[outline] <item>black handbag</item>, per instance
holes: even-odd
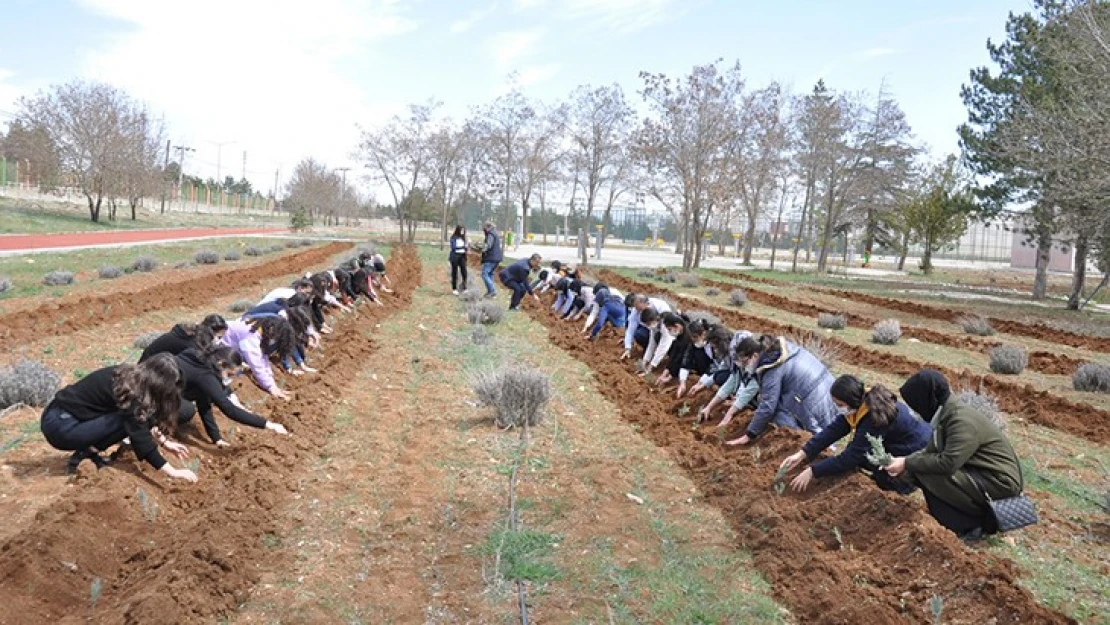
[[[999,532],[1007,532],[1035,524],[1039,521],[1034,503],[1028,497],[1023,494],[1023,475],[1022,478],[1021,490],[1016,496],[995,500],[991,497],[980,481],[977,471],[968,468],[967,472],[972,481],[984,496],[995,518]]]

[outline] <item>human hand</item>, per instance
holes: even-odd
[[[229,442],[225,440],[222,439],[217,441],[215,443],[218,448],[227,448],[231,446]]]
[[[271,395],[280,399],[288,401],[291,397],[290,394],[283,390],[275,387],[271,392]]]
[[[780,465],[779,470],[789,470],[794,468],[804,461],[806,456],[805,451],[799,451],[787,457]]]
[[[905,471],[905,457],[897,457],[892,460],[890,464],[882,468],[892,477],[897,477]]]
[[[197,476],[193,471],[186,469],[178,469],[167,463],[163,466],[162,471],[170,477],[176,479],[180,479],[185,480],[191,483],[195,483],[199,480]]]
[[[627,359],[631,357],[631,350],[624,350],[620,358],[622,361]]]
[[[288,433],[287,429],[281,424],[272,421],[268,421],[266,424],[265,429],[269,430],[282,435],[287,435]]]
[[[726,444],[732,446],[742,446],[750,444],[752,440],[749,435],[745,434],[742,437],[728,441],[726,441]]]
[[[163,444],[167,451],[182,459],[187,459],[189,456],[189,450],[184,444],[177,442],[168,440]]]
[[[813,473],[812,468],[808,467],[792,480],[791,485],[791,489],[795,492],[803,492],[807,489],[811,482],[813,477]]]

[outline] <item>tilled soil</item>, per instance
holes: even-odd
[[[1087,404],[1076,403],[1028,385],[1020,385],[1004,381],[994,376],[956,370],[890,353],[885,353],[850,344],[834,338],[822,336],[823,340],[841,349],[839,360],[857,367],[907,377],[924,368],[934,368],[947,376],[953,385],[988,391],[996,398],[1001,409],[1010,414],[1044,426],[1079,436],[1096,443],[1104,443],[1110,440],[1110,413]],[[803,336],[810,330],[729,309],[708,305],[703,302],[674,295],[682,306],[692,308],[707,308],[729,325],[756,333]],[[657,286],[632,280],[607,270],[600,270],[599,274],[606,282],[627,292],[659,290]]]
[[[224,292],[288,274],[291,267],[304,267],[318,264],[351,247],[351,243],[333,243],[244,268],[231,268],[182,277],[168,274],[165,280],[154,285],[132,291],[115,291],[104,294],[88,294],[46,303],[28,310],[19,310],[0,316],[0,350],[12,350],[22,344],[31,342],[45,335],[65,335],[76,331],[118,322],[120,318],[133,316],[167,308],[199,305]]]
[[[287,387],[295,397],[287,403],[272,402],[260,412],[289,427],[290,437],[240,427],[231,448],[207,453],[193,445],[193,454],[201,460],[198,485],[171,482],[150,468],[130,460],[97,473],[86,467],[68,495],[39,512],[31,525],[0,545],[0,623],[50,622],[157,623],[213,622],[239,605],[267,567],[274,565],[262,539],[278,530],[277,514],[293,500],[301,479],[333,426],[332,412],[375,346],[366,328],[408,306],[419,279],[419,261],[413,248],[398,248],[390,265],[396,293],[384,299],[386,307],[367,305],[336,321],[334,339],[326,343],[325,352],[313,362],[322,373],[291,379]],[[326,248],[318,254],[333,254],[338,250]]]
[[[675,399],[670,393],[649,391],[631,368],[616,359],[618,339],[611,335],[596,343],[587,342],[571,325],[557,322],[546,310],[529,312],[550,330],[550,340],[595,370],[602,394],[621,408],[621,417],[637,426],[639,432],[672,454],[710,503],[720,509],[738,534],[741,547],[752,552],[754,562],[800,623],[933,623],[929,605],[935,596],[942,600],[945,623],[1066,623],[1074,621],[1036,604],[1030,593],[1018,585],[1014,566],[971,551],[929,516],[920,502],[880,491],[861,475],[819,480],[804,494],[775,496],[772,487],[779,461],[802,446],[805,434],[774,428],[751,448],[725,448],[712,428],[691,429],[699,401]],[[633,285],[610,274],[604,278],[623,289]],[[739,434],[739,424],[734,424],[728,435]]]
[[[1031,323],[988,316],[989,323],[997,330],[1004,333],[1027,337],[1097,352],[1110,353],[1110,338],[1086,335],[1059,329],[1043,323]],[[927,318],[952,322],[966,313],[919,303],[877,296],[860,292],[808,285],[805,288],[867,304],[908,313]],[[744,281],[777,286],[797,286],[745,274],[741,272],[726,272],[729,276]]]
[[[749,289],[746,293],[751,301],[796,314],[815,316],[821,313],[843,314],[849,326],[871,329],[880,319],[864,315],[837,310],[832,307],[814,305],[763,291]],[[902,324],[902,336],[934,344],[985,353],[1002,342],[963,335],[955,335],[922,327]],[[1041,351],[1034,351],[1029,354],[1028,368],[1041,373],[1053,375],[1071,375],[1085,362],[1063,354],[1057,354]],[[808,287],[817,292],[826,293],[851,300],[881,306],[874,302],[859,298],[860,293]],[[707,279],[703,281],[706,285],[726,290],[734,288],[735,284]],[[913,313],[912,307],[923,305],[889,299],[901,305],[900,312]],[[770,283],[770,281],[748,277],[762,284]],[[953,322],[958,315],[950,313],[952,317],[944,320]],[[873,296],[863,295],[869,299]],[[1039,335],[1034,338],[1043,338]]]

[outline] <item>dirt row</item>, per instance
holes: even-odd
[[[1105,353],[1110,353],[1110,338],[1090,336],[1059,329],[1042,323],[1030,323],[993,317],[987,317],[993,328],[1003,333],[1037,339],[1083,349]],[[931,319],[952,322],[967,313],[920,303],[877,296],[859,292],[806,284],[805,288],[815,291],[863,303],[908,313]],[[796,286],[735,271],[723,271],[723,273],[740,280],[781,287]]]
[[[640,433],[671,454],[710,504],[720,509],[737,533],[741,548],[752,552],[754,563],[770,583],[775,594],[803,623],[935,623],[929,607],[935,596],[943,600],[943,618],[946,623],[1067,623],[1072,621],[1037,604],[1029,592],[1019,586],[1014,565],[969,551],[956,537],[933,521],[919,502],[882,492],[860,475],[818,481],[803,495],[775,496],[772,486],[779,461],[802,446],[805,437],[800,433],[772,428],[753,448],[725,448],[711,428],[699,430],[691,423],[699,402],[674,399],[672,394],[647,390],[632,368],[617,359],[619,339],[611,333],[598,344],[585,341],[571,324],[560,323],[544,310],[528,309],[549,330],[551,341],[596,371],[600,391],[620,409],[620,417],[636,425]],[[634,285],[606,276],[622,288]],[[739,435],[738,423],[727,434]]]
[[[1076,403],[1028,385],[1020,385],[1004,381],[992,375],[975,374],[966,370],[959,371],[931,363],[914,360],[897,354],[872,350],[833,338],[822,336],[823,340],[841,349],[838,360],[856,367],[907,377],[924,368],[937,369],[946,375],[954,386],[988,392],[995,397],[1001,409],[1010,414],[1044,426],[1076,435],[1096,443],[1104,444],[1110,440],[1110,413],[1087,404]],[[802,336],[809,334],[810,330],[725,308],[709,305],[697,300],[674,295],[682,307],[708,309],[729,325],[756,333]],[[611,285],[626,291],[650,292],[659,289],[656,285],[636,281],[604,269],[599,271],[599,276]]]
[[[824,313],[839,314],[844,316],[849,326],[870,330],[881,319],[811,304],[755,289],[749,289],[746,293],[751,301],[796,314],[814,316]],[[972,351],[987,352],[992,348],[1002,345],[1002,342],[963,335],[956,335],[916,326],[902,324],[902,336],[934,344]],[[1071,357],[1065,354],[1055,354],[1043,351],[1034,351],[1029,353],[1028,368],[1041,373],[1053,375],[1072,375],[1085,361]],[[735,288],[735,284],[709,279],[705,279],[704,284],[722,289]],[[840,291],[836,296],[850,299],[858,295],[847,291]],[[898,302],[904,304],[915,305],[908,302]]]
[[[177,272],[167,274],[166,279],[154,285],[131,291],[114,291],[104,294],[88,294],[41,304],[35,308],[0,315],[0,350],[9,351],[47,335],[57,336],[116,323],[121,319],[168,308],[197,305],[210,300],[214,295],[289,274],[291,267],[305,267],[320,264],[351,247],[350,243],[337,242],[241,268],[220,269],[198,273],[189,272],[182,276]]]
[[[295,500],[302,480],[333,426],[333,412],[375,346],[370,334],[375,323],[406,308],[420,279],[419,260],[413,247],[398,248],[390,265],[396,293],[385,299],[386,307],[364,306],[335,321],[335,336],[315,363],[321,374],[289,379],[286,386],[295,396],[289,403],[270,403],[259,412],[285,424],[291,433],[288,437],[240,427],[229,450],[198,444],[189,445],[201,461],[198,485],[174,484],[144,465],[132,460],[102,471],[84,469],[71,492],[38,513],[33,523],[0,546],[0,602],[5,608],[0,623],[96,621],[106,623],[178,623],[211,622],[235,609],[267,568],[279,565],[264,539],[277,532],[281,510]]]

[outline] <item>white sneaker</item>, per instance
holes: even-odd
[[[452,290],[453,294],[457,296],[458,294],[459,296],[459,291],[457,290]]]

